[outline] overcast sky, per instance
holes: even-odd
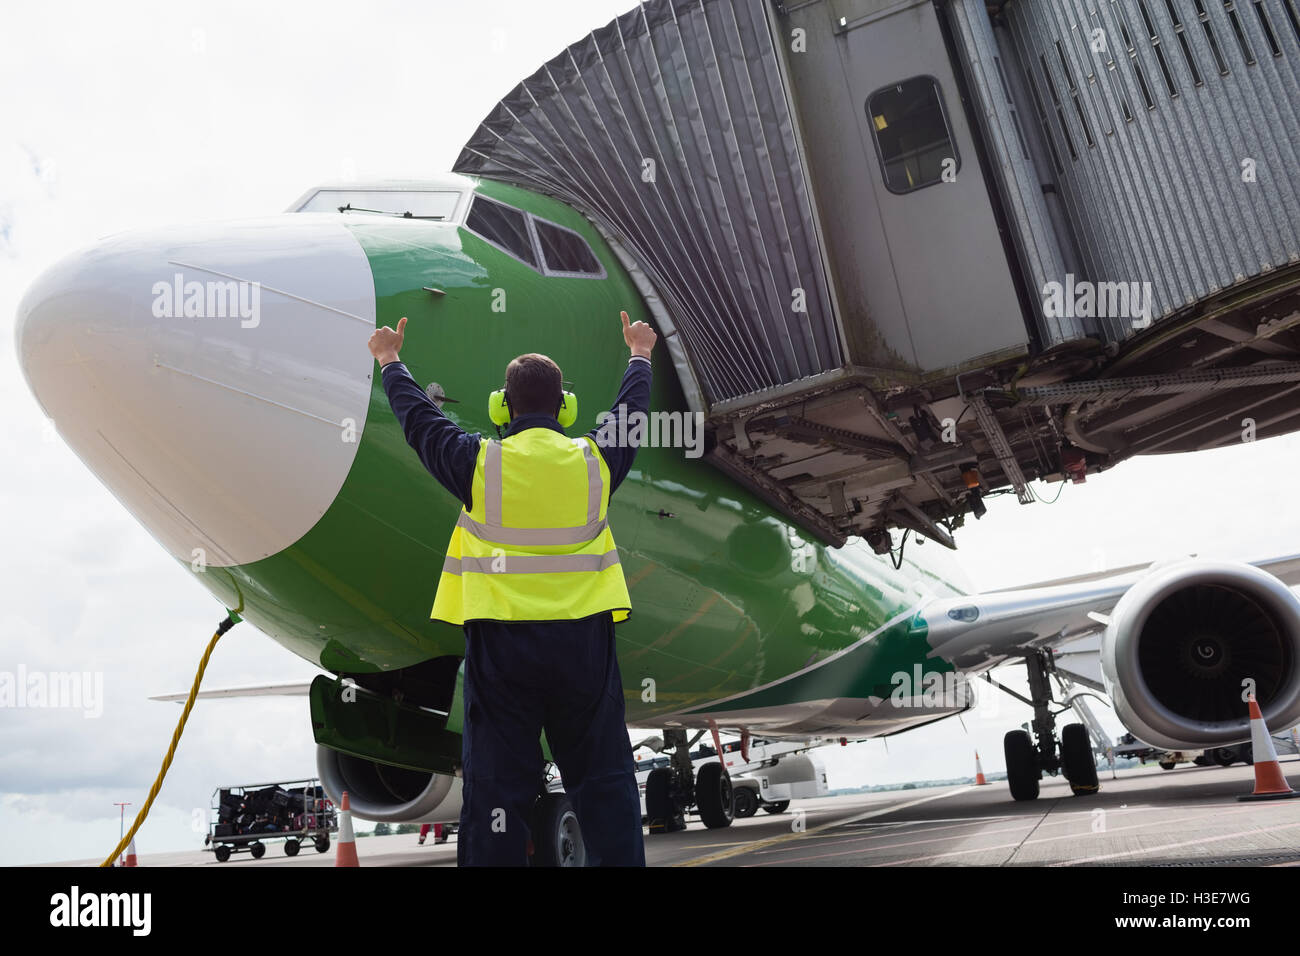
[[[195,3],[10,3],[0,15],[0,438],[0,493],[5,525],[0,551],[0,670],[95,671],[104,673],[104,714],[90,719],[73,710],[0,710],[0,864],[92,857],[109,853],[119,833],[116,800],[141,805],[181,709],[146,700],[150,694],[188,690],[201,651],[224,612],[214,599],[162,550],[47,427],[17,368],[11,334],[20,295],[42,269],[81,245],[124,229],[279,212],[314,183],[340,178],[415,178],[447,170],[479,121],[516,82],[564,46],[631,6],[631,0],[449,4]],[[1281,504],[1300,446],[1290,437],[1193,457],[1140,459],[1064,492],[1057,504],[1021,507],[1006,496],[991,502],[986,519],[959,533],[960,555],[976,588],[994,588],[1190,552],[1261,556],[1299,551],[1300,513]],[[257,699],[197,704],[159,800],[137,841],[141,853],[202,845],[190,822],[218,784],[286,780],[316,772],[306,701]],[[998,716],[951,720],[893,740],[825,750],[832,787],[969,774],[977,746],[988,770],[1002,769],[1001,735],[1027,717],[1009,698]],[[205,688],[310,678],[317,670],[243,623],[223,638],[209,668]]]

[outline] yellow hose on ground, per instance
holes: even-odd
[[[181,716],[160,769],[146,800],[136,817],[132,826],[115,849],[99,867],[111,867],[128,846],[145,819],[160,789],[173,758],[187,720],[196,698],[206,666],[219,638],[240,619],[232,611],[219,626],[209,642],[201,660]]]

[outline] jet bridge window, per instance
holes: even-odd
[[[475,196],[466,223],[466,228],[493,244],[536,269],[538,264],[525,214],[520,211],[481,196]]]
[[[605,272],[585,239],[576,232],[534,217],[533,222],[537,235],[547,273],[586,276],[602,276]]]
[[[928,76],[918,76],[876,91],[867,99],[866,108],[882,169],[885,184],[890,191],[900,194],[908,193],[945,180],[951,181],[960,164],[944,109],[941,92],[936,80]]]

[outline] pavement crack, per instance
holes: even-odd
[[[1041,827],[1048,817],[1061,801],[1059,800],[1053,800],[1050,807],[1043,813],[1035,824],[1025,835],[1009,852],[1007,856],[998,866],[1005,866],[1009,865],[1015,856],[1019,853],[1023,846],[1036,831]]]

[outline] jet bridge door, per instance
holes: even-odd
[[[788,74],[851,364],[927,375],[976,365],[1026,349],[1028,333],[971,130],[962,107],[957,82],[935,8],[928,0],[824,0],[789,7],[775,21]]]

